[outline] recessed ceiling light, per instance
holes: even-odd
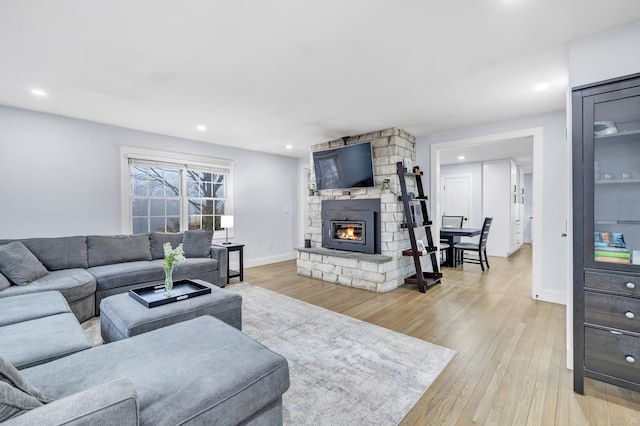
[[[44,92],[46,91],[39,89],[34,89],[36,88],[32,89],[31,88],[31,93],[34,95],[38,96],[43,97],[47,96],[47,92]]]
[[[290,150],[291,149],[294,147],[290,144],[289,144],[285,146],[285,148]]]
[[[206,126],[202,125],[198,125],[197,128],[197,130],[202,131],[206,131],[207,127],[206,129]]]
[[[462,156],[458,156],[458,160],[464,160],[465,158],[465,157],[461,155]]]
[[[535,91],[543,91],[547,90],[550,86],[549,83],[541,83],[537,85],[534,88]]]

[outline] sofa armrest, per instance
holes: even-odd
[[[217,286],[222,287],[226,286],[228,281],[227,277],[228,265],[228,253],[226,248],[217,246],[211,246],[210,251],[212,258],[218,261],[217,281],[213,283],[217,285]]]
[[[137,394],[131,383],[128,379],[120,378],[72,395],[65,397],[29,411],[24,414],[7,421],[3,424],[13,426],[20,425],[95,425],[104,426],[139,425]]]

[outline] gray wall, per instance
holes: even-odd
[[[294,241],[297,237],[298,176],[297,159],[183,139],[4,106],[0,106],[0,174],[2,181],[0,188],[0,238],[10,238],[120,233],[120,146],[128,146],[229,159],[234,161],[235,213],[234,240],[245,243],[245,260],[248,266],[293,258]]]
[[[570,43],[569,50],[569,76],[570,88],[632,74],[640,72],[640,57],[637,53],[640,45],[640,21]]]

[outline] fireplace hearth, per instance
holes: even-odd
[[[325,200],[322,204],[322,246],[326,248],[373,254],[380,254],[380,199],[359,199],[357,200]]]

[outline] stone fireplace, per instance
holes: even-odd
[[[412,257],[403,256],[402,251],[410,247],[408,232],[400,226],[405,221],[402,203],[398,198],[400,187],[395,163],[401,161],[408,165],[415,162],[415,137],[397,127],[383,130],[324,143],[311,147],[315,151],[368,141],[372,142],[375,179],[373,187],[344,190],[323,190],[307,197],[309,215],[304,238],[311,240],[311,248],[297,248],[297,274],[340,284],[381,292],[389,291],[403,284],[405,278],[416,273]],[[409,182],[408,191],[416,192],[416,188]],[[382,186],[385,180],[389,180],[389,189]],[[311,182],[316,181],[312,174]]]

